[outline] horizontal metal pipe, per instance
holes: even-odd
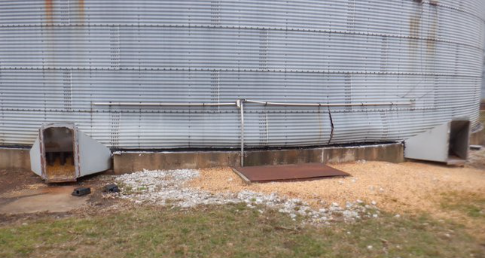
[[[249,100],[246,100],[246,103],[261,104],[267,106],[286,106],[307,107],[339,107],[360,106],[383,106],[404,105],[412,105],[412,102],[393,102],[371,103],[362,103],[340,104],[333,104],[311,103],[289,103],[267,102]]]
[[[93,103],[93,105],[98,106],[180,106],[184,107],[199,106],[203,106],[201,107],[208,106],[236,106],[236,102],[230,103],[161,103],[133,102],[96,102],[98,103]]]
[[[412,105],[412,102],[393,102],[371,103],[362,103],[340,104],[333,104],[311,103],[287,103],[269,102],[249,100],[245,100],[246,103],[255,104],[259,104],[267,106],[283,106],[306,107],[339,107],[362,106],[384,106],[407,105]],[[237,106],[237,102],[221,103],[158,103],[136,102],[97,102],[92,105],[99,106],[179,106],[183,107],[202,106],[200,107],[209,106]]]

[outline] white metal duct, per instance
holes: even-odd
[[[71,123],[52,123],[43,125],[38,131],[39,133],[30,151],[30,156],[31,168],[33,172],[42,177],[45,181],[50,183],[69,182],[74,182],[80,177],[108,170],[111,166],[111,151],[105,146],[87,136],[77,128],[75,124]]]
[[[81,131],[107,146],[126,149],[199,148],[239,148],[240,132],[239,110],[235,106],[201,107],[97,106],[96,102],[223,103],[244,99],[290,103],[354,104],[378,102],[413,102],[410,106],[312,107],[245,105],[244,135],[246,147],[287,147],[404,140],[457,117],[465,117],[477,124],[480,92],[484,38],[485,0],[441,0],[437,1],[389,0],[282,1],[264,0],[212,1],[173,1],[157,0],[135,1],[111,0],[35,0],[7,1],[0,2],[0,145],[32,145],[41,124],[48,122],[75,122]]]

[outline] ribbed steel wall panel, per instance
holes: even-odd
[[[237,107],[124,107],[94,106],[94,102],[139,102],[224,103],[242,99],[291,103],[312,103],[345,104],[377,102],[413,102],[413,106],[316,108],[306,107],[275,107],[247,104],[245,110],[245,142],[247,147],[285,147],[402,140],[453,118],[467,117],[477,124],[485,34],[485,0],[439,0],[418,2],[411,0],[272,1],[268,0],[201,1],[46,0],[0,1],[0,145],[31,145],[42,123],[73,121],[84,132],[108,146],[125,149],[189,148],[237,148],[240,142],[240,120]]]
[[[483,67],[482,80],[481,93],[481,97],[482,101],[485,100],[485,46],[484,44],[483,61]]]

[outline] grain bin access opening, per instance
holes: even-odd
[[[468,156],[470,129],[472,123],[468,120],[453,120],[429,130],[416,136],[405,140],[405,157],[411,159],[424,160],[429,161],[442,162],[448,165],[458,165],[460,166],[465,164]]]
[[[452,121],[450,130],[448,152],[448,158],[447,165],[462,165],[467,160],[468,156],[469,143],[470,125],[470,121]]]
[[[52,123],[50,124],[44,124],[39,130],[39,134],[30,152],[31,169],[35,173],[42,177],[47,183],[74,182],[80,177],[91,174],[104,171],[111,167],[111,152],[107,147],[92,139],[83,133],[72,123]]]
[[[74,132],[72,128],[64,127],[50,127],[43,130],[42,134],[44,150],[44,154],[47,178],[52,182],[60,182],[69,181],[76,178],[75,159],[75,154],[77,154],[74,147]]]

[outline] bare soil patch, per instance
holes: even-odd
[[[13,170],[0,170],[0,194],[6,193],[15,190],[23,189],[29,185],[40,184],[43,182],[40,177],[36,175],[31,171]]]
[[[30,171],[0,171],[0,213],[0,225],[14,224],[44,218],[61,218],[74,216],[79,217],[90,215],[102,214],[111,212],[115,209],[126,206],[126,203],[112,195],[103,193],[103,187],[108,184],[114,182],[113,176],[108,173],[89,176],[81,179],[77,183],[46,184],[41,178]],[[73,189],[82,186],[91,188],[91,194],[83,197],[73,197],[71,194]]]

